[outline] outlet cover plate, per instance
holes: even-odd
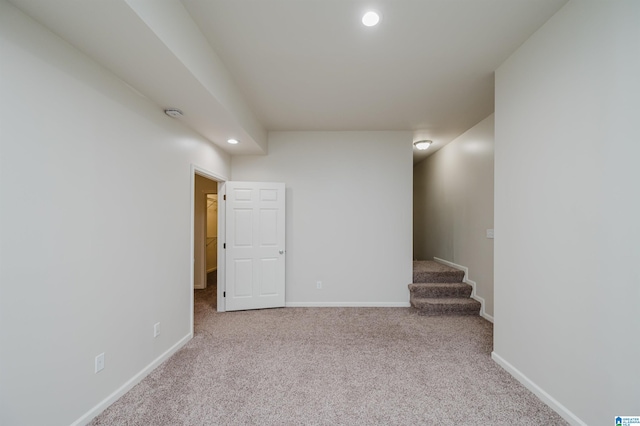
[[[106,354],[102,353],[95,357],[95,373],[97,373],[104,369],[105,363],[105,355]]]

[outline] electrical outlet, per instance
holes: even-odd
[[[317,289],[322,289],[322,281],[317,281],[316,286]]]
[[[486,232],[486,238],[490,239],[494,239],[494,229],[487,229]]]
[[[153,329],[153,334],[154,338],[159,336],[160,334],[160,322],[156,323],[155,322]]]
[[[95,373],[97,373],[102,370],[104,369],[105,363],[105,355],[106,354],[102,353],[95,357]]]

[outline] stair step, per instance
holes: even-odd
[[[418,310],[418,314],[427,316],[446,315],[479,315],[481,306],[480,302],[470,298],[411,298],[411,305]]]
[[[413,283],[447,283],[462,282],[465,272],[434,261],[413,261]]]
[[[453,283],[417,283],[409,284],[409,290],[412,298],[456,298],[454,297],[465,298],[470,297],[472,292],[472,287],[466,283],[457,282]]]

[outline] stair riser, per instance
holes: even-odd
[[[410,298],[465,298],[471,297],[472,289],[469,285],[468,288],[434,288],[424,287],[410,288]]]
[[[453,271],[449,272],[413,272],[413,283],[441,283],[462,282],[464,275],[464,271]]]
[[[450,298],[448,299],[434,298],[428,299],[410,299],[411,306],[426,314],[444,314],[461,314],[476,315],[479,313],[481,306],[480,302],[470,298]]]
[[[480,309],[480,304],[450,305],[452,304],[446,305],[431,304],[424,306],[415,306],[412,302],[412,306],[418,310],[418,314],[426,316],[433,315],[433,316],[440,315],[479,315]]]
[[[423,316],[478,316],[480,311],[478,310],[471,312],[457,312],[453,311],[449,312],[450,311],[444,312],[435,312],[431,311],[419,310],[417,312],[418,315]]]

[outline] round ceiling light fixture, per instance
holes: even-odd
[[[236,139],[231,138],[230,140],[229,138],[227,142],[230,144],[235,145],[239,143],[240,142]]]
[[[424,150],[428,149],[432,142],[431,140],[421,140],[414,142],[414,146],[419,150]]]
[[[362,19],[362,23],[366,26],[370,27],[374,26],[378,24],[380,20],[380,16],[377,12],[373,11],[368,11],[363,15]]]

